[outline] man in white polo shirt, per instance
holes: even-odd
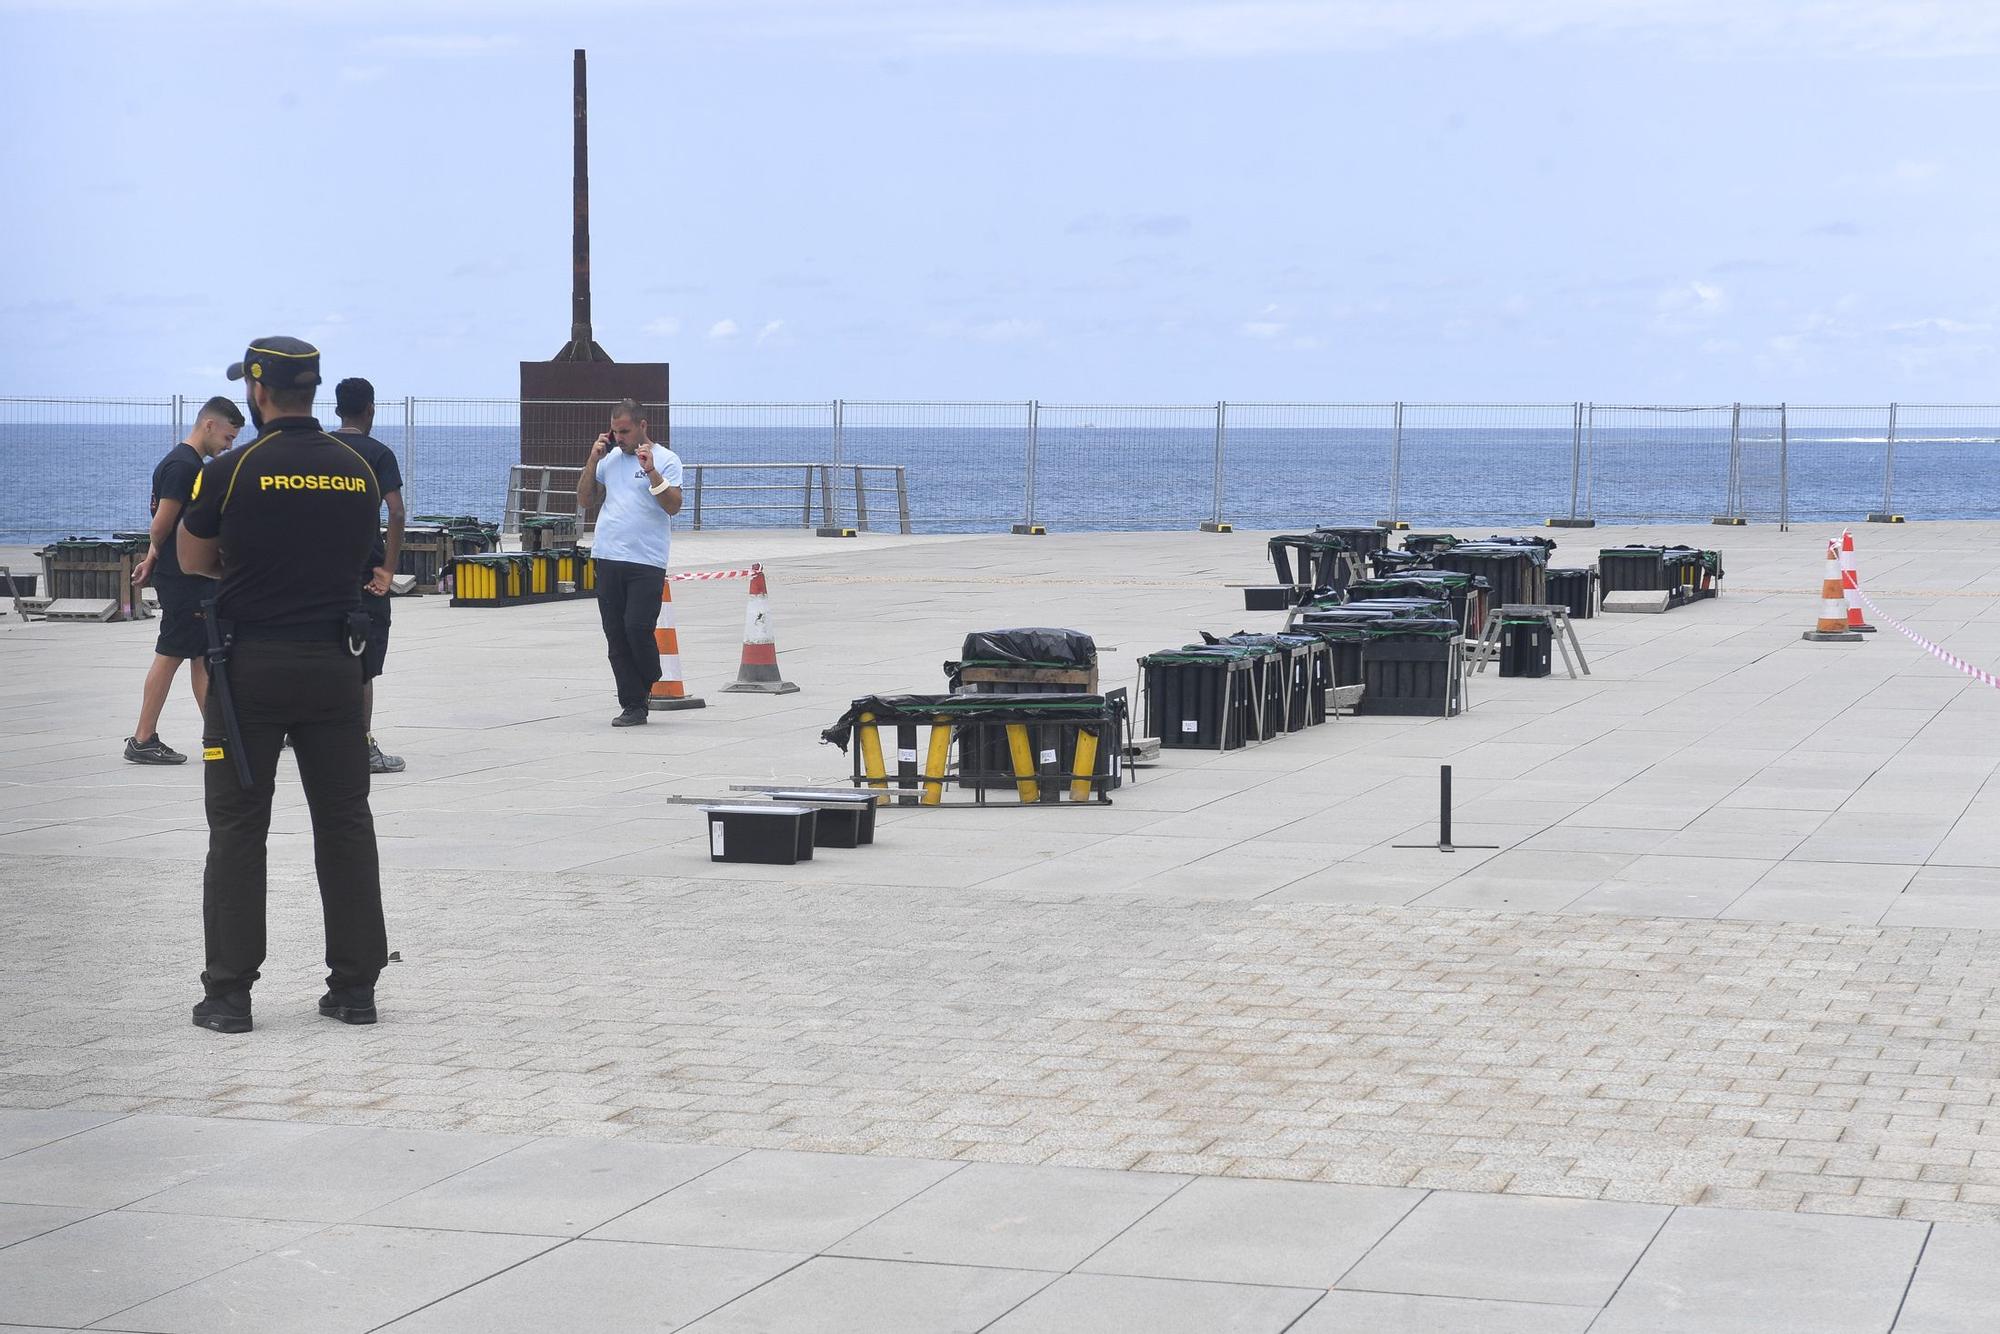
[[[596,593],[621,711],[611,725],[621,727],[648,723],[648,696],[661,675],[654,634],[669,557],[672,518],[682,507],[682,463],[672,451],[650,440],[642,407],[628,398],[614,407],[608,432],[596,439],[578,478],[577,511],[580,517],[601,500],[592,547],[596,565]]]

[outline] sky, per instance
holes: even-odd
[[[339,3],[0,0],[0,233],[0,395],[208,393],[250,337],[287,332],[321,345],[330,374],[366,374],[385,396],[513,395],[520,360],[550,358],[568,337],[571,49],[589,48],[595,337],[617,361],[670,361],[675,400],[976,399],[1066,402],[2000,402],[2000,6],[1975,0],[1310,0],[1012,3],[1001,0],[343,0]]]

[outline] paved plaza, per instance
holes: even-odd
[[[1579,621],[1591,677],[1473,678],[1471,711],[1458,719],[1349,718],[1232,754],[1169,752],[1101,807],[882,810],[877,845],[780,868],[710,863],[700,813],[663,799],[758,781],[845,781],[847,758],[817,738],[856,695],[938,689],[967,629],[1052,623],[1096,635],[1108,685],[1132,684],[1137,656],[1212,632],[1276,627],[1229,586],[1267,575],[1259,534],[920,537],[680,534],[681,567],[768,566],[787,697],[727,694],[742,636],[742,582],[678,584],[683,660],[707,707],[620,731],[592,605],[456,611],[435,597],[400,600],[376,732],[410,767],[374,784],[394,963],[373,1029],[320,1020],[319,921],[305,808],[286,763],[272,839],[271,953],[248,1037],[194,1029],[203,823],[198,768],[142,769],[119,759],[156,625],[0,624],[0,925],[9,1034],[0,1047],[0,1328],[177,1330],[1370,1331],[1982,1331],[2000,1325],[2000,698],[1885,627],[1862,645],[1811,644],[1826,526],[1558,531],[1557,566],[1629,540],[1719,545],[1724,596],[1667,614]],[[2000,524],[1928,524],[1858,529],[1865,584],[1885,612],[1983,668],[2000,661]],[[1396,847],[1435,837],[1437,765],[1456,776],[1458,854]],[[160,730],[185,751],[200,733],[183,686]]]

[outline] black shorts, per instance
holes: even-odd
[[[201,602],[214,588],[213,581],[183,576],[156,581],[155,591],[159,601],[161,623],[154,651],[161,656],[185,660],[204,657],[207,650],[207,633]]]
[[[364,592],[361,597],[363,610],[369,614],[371,625],[368,644],[363,654],[364,680],[371,680],[383,673],[391,624],[390,597],[377,596]]]

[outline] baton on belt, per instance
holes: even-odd
[[[217,600],[211,599],[203,602],[207,642],[206,660],[209,668],[209,689],[213,692],[222,718],[226,745],[234,764],[240,787],[245,790],[252,789],[254,782],[243,746],[227,670],[230,642],[222,633]]]

